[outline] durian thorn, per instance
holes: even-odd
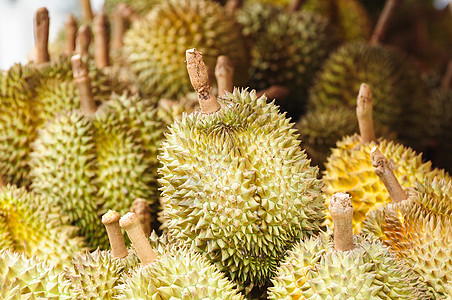
[[[112,49],[116,50],[120,50],[124,46],[123,39],[126,29],[126,20],[124,16],[123,15],[123,9],[126,4],[122,2],[120,2],[115,5],[114,11],[112,15],[113,20],[112,21]]]
[[[376,146],[371,149],[370,157],[372,165],[375,169],[374,171],[378,176],[385,186],[391,198],[392,202],[398,203],[407,199],[407,196],[405,192],[398,181],[393,171],[393,167],[390,162]]]
[[[91,83],[90,79],[88,75],[88,70],[82,59],[80,54],[75,54],[71,59],[74,81],[76,84],[79,92],[81,111],[83,115],[87,116],[91,116],[95,113],[97,109],[92,92],[91,87]]]
[[[149,204],[146,200],[141,198],[138,198],[134,200],[130,211],[136,214],[137,217],[139,221],[146,236],[150,236],[151,232],[151,214],[149,206]]]
[[[450,59],[448,63],[446,71],[442,79],[441,84],[441,88],[445,89],[452,88],[452,59]],[[452,3],[450,4],[449,4],[452,8]]]
[[[75,51],[76,45],[76,41],[75,43],[77,31],[77,23],[75,18],[74,15],[70,14],[67,18],[65,24],[65,37],[64,54],[69,56],[70,55]]]
[[[77,53],[83,56],[88,56],[89,52],[88,52],[92,37],[91,31],[88,25],[87,26],[86,24],[81,26],[78,30],[76,37],[76,53]]]
[[[218,96],[223,96],[228,92],[233,93],[233,82],[234,68],[230,59],[226,56],[222,55],[217,58],[217,62],[215,70],[215,75],[217,80],[218,92]]]
[[[94,17],[90,0],[80,0],[80,5],[82,10],[84,22],[92,22]]]
[[[372,107],[372,102],[373,100],[371,90],[368,84],[362,83],[360,87],[357,99],[357,104],[356,111],[359,127],[361,138],[361,143],[364,144],[374,141],[376,141],[376,139],[373,122]]]
[[[301,7],[304,4],[305,0],[292,0],[289,5],[288,10],[289,13],[292,13],[298,11]]]
[[[136,214],[129,212],[120,219],[119,223],[121,228],[125,229],[143,265],[151,264],[157,257],[151,246],[147,240]]]
[[[372,45],[376,45],[381,43],[381,41],[385,35],[390,21],[392,18],[398,6],[402,1],[403,0],[386,0],[386,2],[382,12],[379,18],[375,28],[372,34],[369,44]]]
[[[339,251],[346,251],[351,250],[355,248],[353,238],[353,212],[354,210],[352,205],[351,198],[347,193],[335,193],[331,198],[329,208],[330,214],[333,220],[334,226],[333,232],[334,234],[334,241],[335,249]]]
[[[211,86],[209,84],[209,78],[207,68],[202,58],[202,54],[194,48],[192,49],[186,50],[186,58],[187,68],[191,83],[194,88],[198,94],[198,99],[201,109],[202,113],[207,114],[213,113],[221,109],[221,107],[211,90]]]
[[[36,55],[36,63],[41,64],[50,61],[50,58],[48,50],[49,30],[49,15],[48,11],[45,7],[41,7],[36,10],[34,25],[35,37]]]
[[[108,67],[110,65],[109,60],[109,26],[108,19],[105,13],[101,12],[95,16],[93,26],[95,50],[95,62],[97,67],[102,68]]]
[[[268,99],[275,99],[282,100],[286,98],[289,94],[289,89],[283,86],[279,85],[273,85],[268,88],[263,90],[258,91],[256,94],[258,98],[265,94]]]
[[[227,2],[225,4],[225,9],[227,13],[231,15],[235,15],[236,11],[242,6],[244,1],[242,0],[227,0]]]
[[[119,223],[120,217],[118,213],[114,211],[110,210],[102,216],[102,222],[106,228],[111,247],[112,253],[113,258],[125,258],[128,254],[124,240]]]

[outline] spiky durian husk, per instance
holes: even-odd
[[[427,93],[425,86],[420,75],[420,71],[416,69],[413,62],[394,50],[380,46],[373,46],[361,43],[352,43],[344,45],[332,53],[324,65],[322,71],[318,74],[314,85],[310,91],[310,107],[318,108],[322,107],[346,105],[351,108],[356,107],[356,97],[361,83],[366,83],[372,88],[374,125],[377,129],[383,125],[398,133],[400,139],[410,145],[422,145],[426,142],[424,138],[425,134],[424,122]]]
[[[373,142],[362,145],[359,137],[356,133],[355,135],[346,137],[337,143],[337,147],[333,149],[325,165],[326,169],[323,176],[323,180],[325,184],[323,189],[326,195],[326,207],[329,207],[329,200],[332,195],[337,192],[346,192],[350,194],[354,210],[353,222],[355,233],[360,231],[362,221],[366,218],[367,213],[378,208],[384,204],[390,202],[390,197],[384,185],[375,173],[370,158],[370,154],[372,147],[377,146],[382,153],[394,163],[394,173],[403,188],[411,187],[415,182],[430,179],[436,176],[449,177],[444,171],[432,168],[431,162],[423,163],[421,154],[418,154],[413,150],[400,144],[385,140],[379,140],[378,144]],[[332,225],[329,213],[326,224]]]
[[[305,94],[310,85],[315,72],[320,68],[323,61],[327,56],[331,47],[331,36],[327,29],[328,21],[320,16],[305,12],[297,12],[290,14],[283,9],[268,4],[256,3],[248,3],[238,12],[237,20],[243,27],[242,32],[248,39],[251,45],[251,57],[250,84],[253,88],[264,89],[272,85],[282,85],[297,91],[297,94]]]
[[[348,251],[335,251],[333,239],[326,233],[322,233],[320,236],[305,240],[294,247],[279,268],[277,276],[272,280],[274,286],[269,288],[269,299],[429,299],[424,291],[425,287],[408,267],[399,262],[381,242],[360,236],[355,236],[355,249]]]
[[[267,104],[265,95],[257,99],[255,91],[237,90],[219,99],[223,109],[215,113],[205,114],[197,112],[185,116],[170,127],[167,139],[162,145],[159,158],[163,166],[158,170],[161,175],[163,209],[169,232],[172,237],[204,254],[222,271],[241,284],[265,285],[273,274],[286,249],[303,237],[318,232],[323,215],[322,208],[322,199],[319,193],[320,183],[316,178],[319,169],[311,167],[305,153],[300,150],[297,137],[290,121],[278,112],[278,107],[273,104]]]
[[[452,297],[452,234],[451,227],[452,223],[450,217],[452,209],[452,182],[439,177],[432,180],[427,180],[424,184],[418,183],[416,187],[410,191],[408,200],[397,203],[391,203],[374,212],[370,213],[363,225],[363,232],[374,234],[398,256],[407,262],[429,287],[430,291],[434,299],[448,299]]]
[[[229,280],[201,255],[185,248],[174,247],[176,248],[170,248],[155,261],[148,265],[139,267],[133,270],[129,277],[124,277],[125,283],[118,287],[119,293],[119,299],[225,299],[245,299],[237,291]]]
[[[243,37],[238,26],[219,4],[206,0],[168,0],[157,6],[148,14],[144,20],[135,23],[127,33],[124,40],[124,47],[129,59],[131,69],[136,73],[140,88],[143,93],[162,98],[169,98],[176,99],[193,90],[186,72],[185,57],[185,49],[196,48],[202,53],[210,74],[213,78],[214,69],[218,55],[228,55],[235,69],[234,76],[234,83],[239,86],[246,83],[248,67],[248,54]]]
[[[137,198],[144,198],[152,204],[158,204],[157,179],[157,150],[162,134],[161,122],[157,119],[155,110],[151,101],[144,100],[136,96],[129,97],[125,94],[121,96],[115,95],[99,109],[94,118],[85,118],[77,110],[63,114],[54,122],[48,124],[41,132],[35,143],[31,161],[34,190],[43,196],[51,198],[69,217],[71,223],[79,227],[81,235],[86,237],[90,247],[107,247],[107,237],[99,215],[105,213],[107,207],[121,214],[128,212],[133,201]]]
[[[71,257],[80,251],[84,251],[84,242],[79,238],[77,238],[77,228],[75,227],[64,225],[66,217],[50,207],[54,206],[50,201],[25,190],[25,188],[18,188],[14,186],[8,186],[3,189],[0,188],[0,222],[2,225],[0,228],[0,249],[7,248],[14,251],[23,253],[28,257],[35,255],[41,258],[46,258],[50,263],[54,264],[60,269],[69,262]]]

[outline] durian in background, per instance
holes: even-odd
[[[274,286],[269,288],[269,299],[410,299],[429,299],[425,292],[425,286],[410,268],[397,259],[382,242],[360,235],[354,236],[352,226],[353,208],[349,194],[337,193],[331,197],[329,209],[335,224],[333,237],[329,231],[323,232],[319,236],[304,240],[291,249],[279,268],[276,276],[272,280]]]
[[[326,201],[327,206],[329,197],[338,192],[348,192],[351,196],[354,209],[353,224],[356,234],[360,231],[362,221],[366,218],[368,212],[376,209],[389,201],[388,193],[376,174],[370,160],[371,148],[377,145],[383,154],[391,157],[393,169],[403,187],[410,187],[417,181],[423,181],[436,176],[449,177],[444,171],[432,168],[431,162],[423,162],[422,155],[409,148],[395,142],[380,138],[376,139],[373,129],[372,110],[373,96],[368,85],[362,84],[358,98],[357,113],[361,135],[356,134],[351,136],[347,136],[337,142],[337,146],[333,150],[326,163],[322,179],[325,184],[323,190],[327,196]],[[331,217],[327,215],[326,224],[331,224]]]
[[[452,269],[451,255],[452,235],[451,226],[452,198],[452,180],[438,177],[415,183],[409,191],[404,191],[393,174],[388,159],[375,147],[371,154],[372,163],[375,167],[375,171],[387,188],[392,202],[369,214],[363,225],[363,232],[373,234],[392,250],[399,258],[407,263],[421,280],[427,284],[432,299],[450,299],[452,295],[451,273]]]
[[[257,98],[255,93],[237,89],[216,99],[210,91],[206,67],[202,63],[201,55],[196,49],[187,50],[187,65],[192,83],[198,94],[201,110],[185,116],[170,127],[167,139],[162,145],[159,157],[162,166],[158,172],[163,176],[159,180],[162,186],[162,207],[169,235],[202,254],[241,286],[265,286],[269,281],[286,250],[302,238],[318,232],[323,218],[320,181],[316,179],[318,169],[310,166],[305,153],[300,150],[295,129],[273,103],[268,104],[265,96]]]
[[[81,94],[81,110],[75,110],[59,115],[55,121],[49,123],[39,132],[39,136],[34,144],[31,163],[33,182],[32,188],[37,193],[50,198],[69,216],[71,224],[78,226],[90,247],[106,247],[106,237],[99,221],[99,215],[105,212],[107,206],[121,213],[128,211],[132,203],[130,201],[137,198],[143,198],[148,200],[155,216],[158,203],[157,178],[157,148],[162,137],[162,123],[157,117],[153,103],[136,95],[113,95],[99,109],[94,101],[86,68],[79,55],[73,57],[74,77]]]

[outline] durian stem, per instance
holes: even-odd
[[[145,233],[146,237],[149,237],[151,233],[151,214],[148,202],[144,199],[140,198],[138,198],[134,200],[131,208],[131,212],[135,213],[142,227],[144,233]]]
[[[369,85],[362,83],[360,87],[357,99],[357,104],[356,111],[359,127],[361,138],[361,143],[365,144],[376,140],[373,122],[372,109],[372,94]]]
[[[385,186],[393,202],[397,203],[406,200],[407,196],[397,179],[393,171],[390,163],[386,157],[382,154],[378,147],[373,147],[370,154],[372,166],[376,168],[374,171],[378,176]]]
[[[126,21],[122,13],[125,3],[121,2],[120,2],[115,5],[115,8],[112,17],[113,17],[112,28],[112,49],[116,50],[120,50],[124,46],[123,39],[126,29]]]
[[[102,222],[106,228],[111,247],[112,251],[112,256],[115,258],[125,258],[128,254],[124,240],[119,223],[120,217],[118,213],[114,211],[110,210],[102,216]]]
[[[242,0],[227,0],[227,1],[225,5],[225,9],[227,13],[231,15],[235,15],[236,11],[242,6],[244,1]]]
[[[70,15],[69,15],[65,23],[65,32],[66,38],[65,36],[64,54],[69,56],[70,55],[75,51],[76,46],[75,39],[76,41],[77,27],[77,23],[75,18],[72,14]]]
[[[382,39],[386,33],[388,26],[389,23],[394,14],[397,7],[402,1],[403,0],[387,0],[384,7],[382,12],[379,18],[376,26],[370,40],[370,45],[375,45],[380,44]]]
[[[80,5],[82,9],[83,15],[85,22],[92,22],[94,17],[94,15],[92,9],[90,0],[80,0]]]
[[[211,86],[209,84],[209,80],[207,68],[202,58],[202,54],[194,48],[192,49],[186,50],[186,60],[188,73],[192,84],[198,95],[198,101],[200,105],[202,113],[207,114],[213,113],[220,110],[221,106],[217,101],[211,90]]]
[[[121,12],[124,19],[128,20],[131,23],[137,22],[141,20],[142,18],[139,14],[128,5],[124,3],[121,8],[122,8],[122,12]]]
[[[83,62],[80,54],[75,54],[71,60],[74,80],[77,86],[79,93],[82,114],[86,116],[91,116],[95,113],[97,109],[92,92],[91,87],[91,83],[90,79],[88,75],[88,70],[86,66]]]
[[[7,187],[6,186],[6,185],[4,181],[2,176],[0,174],[0,189]]]
[[[266,95],[268,99],[276,99],[274,98],[281,100],[287,97],[289,93],[289,89],[283,86],[277,85],[273,85],[268,88],[260,91],[259,90],[256,94],[258,98],[265,94]]]
[[[222,96],[226,94],[226,92],[233,92],[233,82],[234,68],[230,59],[226,56],[223,55],[218,57],[216,66],[215,71],[215,75],[217,80],[218,92],[218,96]]]
[[[35,32],[36,57],[36,63],[41,64],[50,61],[50,58],[48,50],[49,28],[49,16],[48,11],[45,7],[41,7],[36,11],[35,18],[35,22],[34,26]]]
[[[334,226],[333,233],[334,231],[334,239],[335,249],[339,251],[346,251],[354,249],[353,232],[353,208],[350,196],[345,193],[335,193],[331,198],[329,208],[330,213],[333,220]]]
[[[292,13],[299,10],[303,4],[304,4],[305,0],[292,0],[290,3],[288,10],[289,13]]]
[[[88,52],[92,37],[91,31],[88,25],[82,25],[79,29],[77,33],[76,40],[76,52],[81,55],[84,56],[88,56],[89,52]]]
[[[452,59],[450,60],[449,60],[446,71],[442,79],[441,84],[441,88],[445,89],[450,88],[452,88]],[[452,7],[452,4],[449,5]]]
[[[94,19],[93,29],[94,33],[95,53],[95,60],[96,66],[100,68],[104,68],[109,66],[109,27],[108,20],[106,14],[103,12],[96,15]]]
[[[134,213],[129,212],[120,219],[119,223],[121,228],[125,229],[143,265],[151,264],[157,257],[151,246],[147,240],[139,221],[137,217]]]

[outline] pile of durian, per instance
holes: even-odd
[[[357,0],[246,0],[242,1],[184,0],[106,0],[102,11],[94,15],[88,0],[82,0],[83,17],[69,16],[58,38],[49,44],[50,13],[43,6],[34,14],[35,47],[30,53],[30,62],[0,71],[0,299],[441,299],[452,299],[452,178],[446,170],[452,170],[451,141],[452,109],[452,13],[435,11],[420,0],[387,0],[384,7]],[[418,42],[410,55],[405,53],[410,25],[418,29],[415,38],[431,44],[431,49]]]

